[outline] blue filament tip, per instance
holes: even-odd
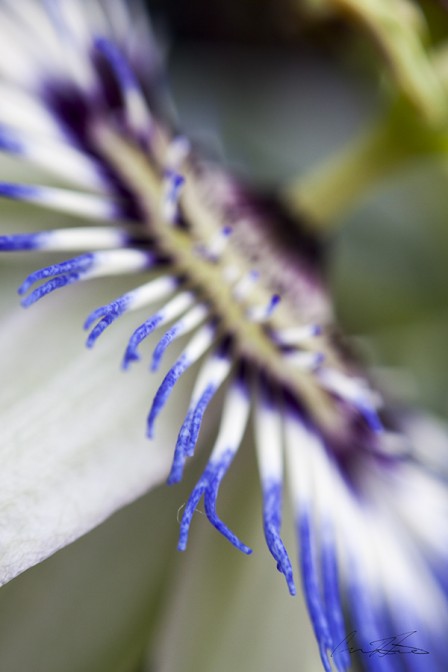
[[[323,542],[321,553],[321,559],[322,575],[324,587],[324,600],[328,617],[329,626],[334,646],[345,639],[346,634],[339,587],[337,563],[334,542],[327,540]],[[348,670],[351,665],[350,655],[347,648],[341,647],[334,652],[333,658],[338,670]]]
[[[176,445],[172,468],[168,480],[169,484],[178,483],[182,478],[184,465],[187,457],[191,457],[194,453],[203,417],[206,409],[216,390],[215,385],[208,385],[194,408],[190,409],[180,429]]]
[[[264,505],[263,510],[265,538],[270,551],[277,563],[277,568],[285,577],[290,594],[294,596],[296,592],[292,567],[289,557],[282,540],[280,536],[281,520],[282,494],[282,488],[281,483],[275,481],[264,483]]]
[[[281,296],[278,294],[274,294],[271,298],[267,311],[268,316],[269,315],[273,314],[272,313],[281,301]]]
[[[89,335],[86,344],[88,348],[92,348],[99,337],[105,330],[109,326],[127,310],[130,300],[129,296],[123,296],[108,304],[97,309],[90,314],[85,323],[84,328],[88,329],[95,320],[102,318],[94,328]]]
[[[216,391],[216,387],[210,384],[206,388],[196,406],[191,423],[190,434],[190,442],[186,449],[188,455],[191,456],[194,452],[203,418],[205,412],[209,403],[213,397]]]
[[[181,355],[181,356],[174,365],[168,372],[156,393],[147,420],[147,434],[149,438],[152,438],[154,433],[154,424],[157,417],[165,405],[176,383],[188,367],[189,365],[189,361],[185,355]]]
[[[328,661],[327,650],[332,648],[332,639],[330,633],[325,609],[320,596],[321,593],[315,555],[310,517],[308,512],[303,511],[300,516],[298,524],[298,528],[299,546],[301,550],[301,568],[305,597],[312,623],[319,645],[322,661],[326,672],[331,672],[331,668]]]
[[[25,199],[34,198],[38,197],[41,193],[41,189],[33,185],[23,184],[17,184],[4,182],[0,182],[0,196],[4,197],[18,200]]]
[[[180,329],[175,325],[168,329],[164,334],[155,348],[153,353],[151,365],[151,371],[156,372],[159,367],[163,356],[166,350],[177,334]]]
[[[178,545],[178,550],[183,551],[186,549],[192,517],[201,498],[204,494],[205,512],[208,519],[217,530],[226,538],[239,550],[247,555],[251,554],[252,550],[239,539],[219,518],[216,514],[216,502],[221,481],[228,469],[235,453],[234,449],[227,449],[219,460],[209,462],[207,466],[195,487],[185,507],[180,527],[180,531]]]
[[[24,146],[22,142],[18,139],[17,134],[13,130],[2,124],[0,124],[0,149],[6,152],[13,154],[20,154],[24,153]]]
[[[177,172],[172,170],[166,170],[165,173],[165,179],[167,180],[168,188],[166,196],[166,199],[169,204],[176,206],[178,202],[181,190],[184,184],[185,180],[184,176]]]
[[[77,272],[67,274],[58,276],[48,281],[36,289],[24,299],[22,300],[21,305],[24,307],[29,307],[45,296],[60,288],[67,286],[76,282],[80,279],[82,273]]]
[[[165,178],[169,181],[171,189],[170,195],[175,197],[179,190],[185,182],[185,179],[183,175],[173,170],[169,169],[165,171]]]
[[[29,275],[18,289],[18,294],[23,295],[36,282],[48,278],[65,274],[78,275],[74,280],[72,277],[71,281],[74,281],[93,267],[95,260],[95,254],[88,253],[72,259],[40,269]],[[63,284],[69,284],[67,282]]]
[[[97,51],[107,60],[113,71],[122,89],[125,90],[133,89],[137,87],[135,76],[125,56],[116,44],[104,36],[99,36],[95,38],[94,44]]]
[[[47,241],[51,234],[50,232],[40,232],[36,233],[0,236],[0,251],[23,251],[40,249],[45,247],[45,242]]]
[[[314,366],[315,368],[319,368],[324,362],[326,358],[325,354],[321,352],[317,352],[315,356],[315,361]]]
[[[383,432],[384,428],[382,423],[375,409],[370,404],[359,402],[355,405],[369,426],[374,432],[379,433]]]
[[[212,477],[210,480],[204,496],[205,511],[209,520],[216,529],[236,548],[248,556],[252,553],[252,549],[242,542],[220,519],[216,513],[216,505],[219,489],[222,479],[227,472],[236,451],[229,448],[223,455],[221,459],[213,465]]]
[[[139,344],[157,328],[163,318],[161,314],[156,314],[149,318],[135,330],[130,339],[124,355],[123,364],[123,368],[127,369],[132,361],[138,361],[139,359],[138,348]]]
[[[185,462],[189,454],[189,449],[191,438],[191,428],[194,411],[190,409],[181,427],[176,444],[173,461],[170,473],[166,482],[170,485],[177,483],[182,479]]]
[[[195,487],[190,496],[184,509],[182,519],[180,525],[180,530],[178,543],[177,547],[179,551],[185,551],[187,546],[190,527],[193,515],[198,504],[205,490],[207,484],[206,479],[202,476]]]

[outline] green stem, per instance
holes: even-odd
[[[391,136],[390,127],[380,124],[358,139],[349,147],[341,151],[321,168],[307,176],[299,182],[289,186],[285,192],[286,200],[290,207],[304,216],[313,223],[314,228],[327,229],[335,225],[338,219],[380,181],[396,170],[407,159],[409,152]]]
[[[367,132],[315,171],[288,186],[284,193],[284,198],[290,209],[308,220],[315,230],[324,231],[334,227],[342,215],[349,210],[363,197],[380,183],[417,156],[438,152],[446,151],[446,134],[429,127],[398,105],[383,119]]]

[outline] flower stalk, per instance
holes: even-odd
[[[428,32],[423,14],[416,5],[405,0],[307,0],[306,5],[311,14],[320,20],[334,16],[339,16],[361,30],[379,52],[385,63],[381,76],[386,75],[391,95],[391,105],[384,115],[351,143],[308,175],[292,182],[284,191],[284,197],[291,210],[305,216],[315,230],[327,231],[338,224],[342,215],[379,184],[417,158],[427,155],[443,155],[447,148],[447,74],[445,48],[434,49],[426,46]]]
[[[375,123],[367,130],[313,172],[292,182],[284,191],[284,199],[293,212],[301,213],[314,229],[323,232],[328,231],[339,224],[343,215],[354,207],[363,198],[392,176],[419,158],[446,154],[448,147],[448,130],[445,125],[437,126],[427,124],[402,100],[396,103],[383,118]]]

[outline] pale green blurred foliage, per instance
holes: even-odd
[[[309,5],[311,13],[316,12],[325,16],[342,16],[355,23],[376,46],[380,58],[384,59],[386,65],[385,74],[392,78],[400,91],[414,108],[430,123],[438,123],[446,117],[446,107],[441,78],[434,69],[425,44],[429,38],[425,20],[418,4],[407,0],[305,0],[305,5]],[[302,2],[296,2],[299,7]]]

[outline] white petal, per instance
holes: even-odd
[[[96,530],[8,584],[0,592],[0,670],[7,672],[93,672],[131,670],[139,661],[151,635],[151,618],[156,616],[161,594],[161,587],[170,580],[171,559],[176,542],[176,513],[179,495],[173,490],[162,487],[120,513]],[[157,541],[157,553],[153,552],[155,537]]]
[[[75,308],[79,293],[56,300],[50,299],[36,310],[17,311],[3,320],[0,336],[0,365],[2,421],[0,427],[0,583],[4,583],[95,526],[116,510],[141,495],[166,476],[173,452],[166,447],[174,445],[175,435],[169,431],[180,424],[180,418],[159,429],[154,444],[144,438],[144,421],[149,397],[148,392],[156,383],[145,370],[126,375],[119,371],[119,355],[130,329],[125,320],[94,354],[84,349],[81,328],[83,318]],[[64,310],[64,320],[58,320],[58,314]]]

